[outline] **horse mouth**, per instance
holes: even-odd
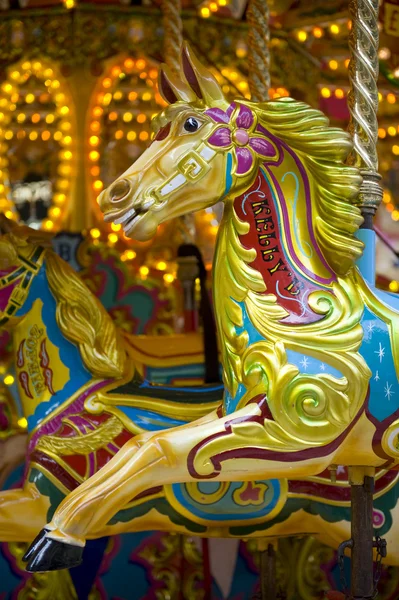
[[[136,208],[132,208],[127,211],[123,216],[116,219],[114,221],[115,224],[122,225],[122,229],[127,237],[133,230],[136,225],[145,215],[148,211],[148,209],[137,207]]]

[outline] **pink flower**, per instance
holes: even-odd
[[[208,140],[208,143],[216,147],[229,149],[232,148],[236,158],[236,175],[245,175],[252,169],[256,155],[266,158],[275,155],[275,150],[272,144],[264,137],[256,131],[256,121],[252,112],[248,107],[242,104],[237,105],[233,102],[226,111],[218,108],[213,108],[206,111],[206,114],[211,117],[214,121],[228,125],[219,127],[215,130]]]

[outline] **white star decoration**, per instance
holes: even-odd
[[[320,366],[320,369],[323,371],[325,371],[326,367],[324,363],[323,362]]]
[[[375,323],[370,321],[367,326],[367,331],[372,335],[373,330],[374,332]]]
[[[388,400],[388,401],[390,400],[392,395],[394,395],[395,392],[392,391],[392,385],[394,384],[388,384],[388,382],[387,381],[384,389],[385,395],[385,396]]]
[[[379,342],[379,350],[373,352],[375,353],[379,356],[380,360],[380,364],[381,363],[383,358],[384,358],[385,354],[385,348],[383,348],[381,342]]]
[[[375,375],[374,380],[378,382],[380,378],[378,372],[378,370],[377,370]]]
[[[309,367],[309,361],[308,357],[304,356],[301,362],[300,363],[306,372],[308,365]]]

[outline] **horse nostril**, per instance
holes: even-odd
[[[110,196],[111,202],[117,202],[124,198],[131,190],[131,184],[125,179],[121,179],[112,186],[110,190]]]

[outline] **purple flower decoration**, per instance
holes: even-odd
[[[208,143],[216,147],[229,149],[232,148],[236,158],[236,175],[246,175],[251,169],[254,163],[256,155],[265,158],[270,157],[275,155],[275,150],[272,144],[263,136],[258,132],[255,131],[256,125],[256,121],[252,112],[246,105],[239,104],[238,109],[234,103],[225,112],[218,108],[209,109],[206,112],[215,122],[226,124],[217,128],[209,138]]]

